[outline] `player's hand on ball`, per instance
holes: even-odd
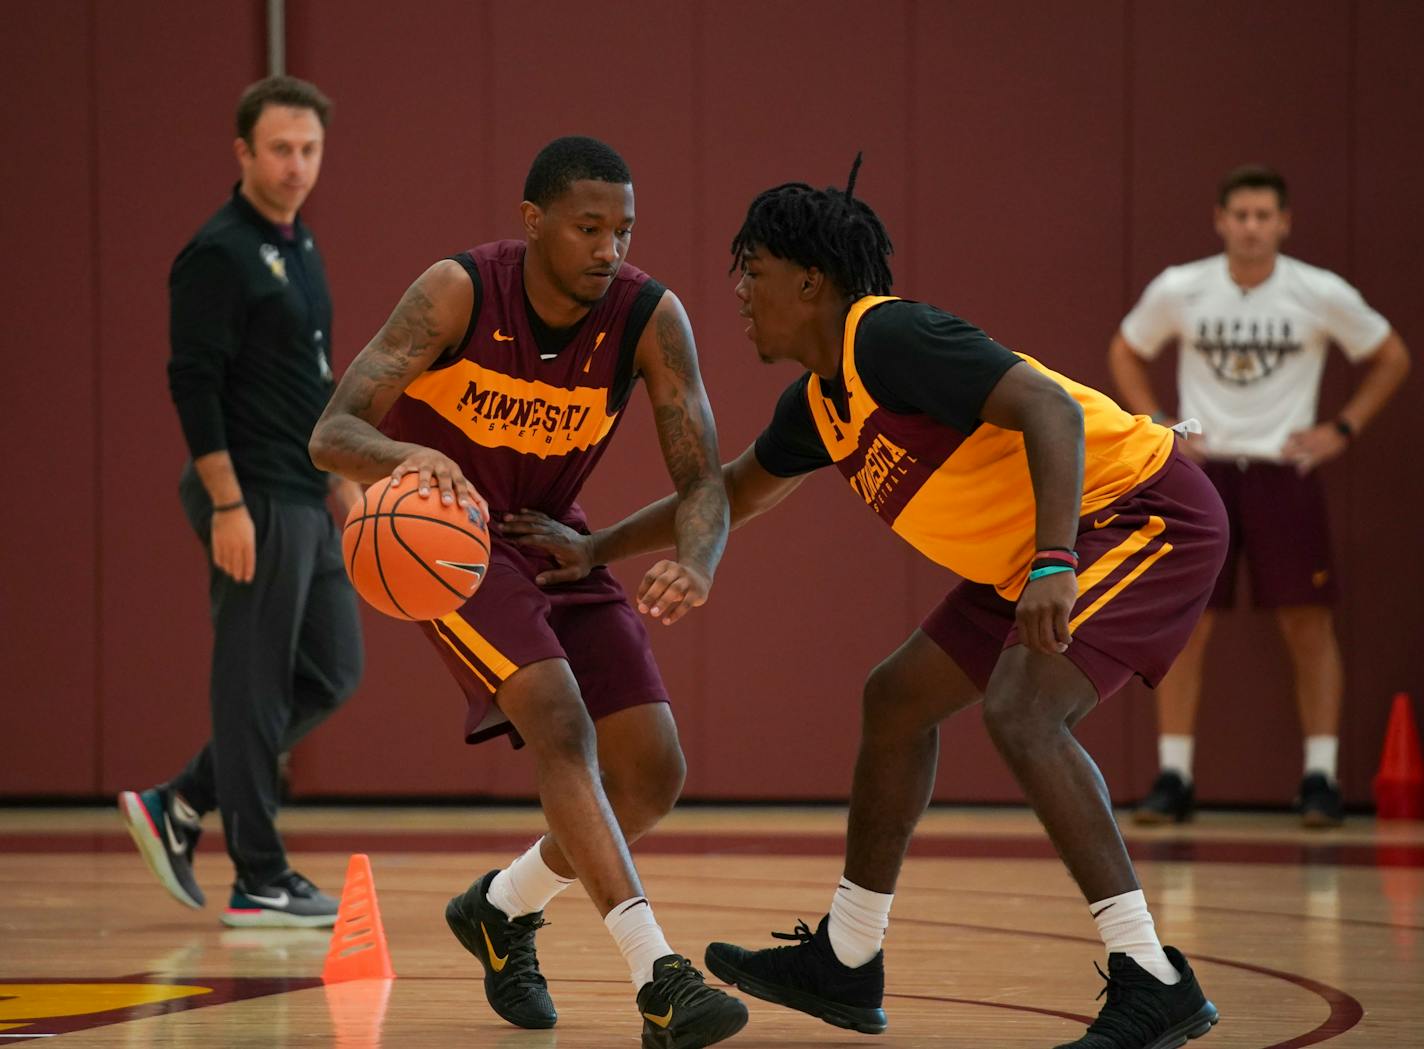
[[[548,586],[577,581],[587,576],[594,566],[594,554],[592,537],[577,531],[539,511],[525,510],[503,514],[500,520],[493,522],[496,533],[520,546],[539,550],[553,557],[560,567],[537,574],[535,581],[538,586]]]
[[[417,474],[419,493],[425,497],[436,488],[443,503],[475,507],[486,521],[489,517],[489,509],[487,501],[464,476],[459,466],[448,457],[432,449],[421,448],[410,455],[392,470],[393,485],[399,486],[405,474]]]
[[[210,526],[210,546],[213,563],[222,571],[240,583],[251,583],[255,569],[255,526],[252,518],[246,507],[240,506],[234,509],[213,513]]]
[[[691,609],[703,605],[707,600],[711,585],[711,577],[695,567],[671,560],[660,560],[650,568],[639,587],[637,602],[639,612],[661,620],[664,625],[671,625],[688,613]]]
[[[1016,606],[1016,623],[1020,639],[1032,651],[1047,653],[1062,653],[1066,651],[1071,640],[1069,621],[1071,610],[1078,597],[1077,577],[1073,572],[1061,572],[1027,582]]]

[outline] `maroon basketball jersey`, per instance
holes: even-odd
[[[633,356],[638,339],[664,289],[643,272],[625,263],[620,267],[603,299],[586,315],[573,339],[549,360],[543,359],[528,315],[523,282],[524,242],[502,241],[482,245],[456,257],[475,282],[474,316],[457,355],[442,361],[409,385],[380,425],[387,436],[436,449],[455,461],[496,512],[530,508],[577,526],[586,523],[574,501],[584,481],[599,460],[617,426],[634,378]]]

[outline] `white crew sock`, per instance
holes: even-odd
[[[1159,736],[1159,768],[1163,771],[1173,770],[1179,773],[1184,783],[1190,785],[1193,779],[1192,769],[1194,745],[1194,737],[1190,735],[1164,735]]]
[[[1144,893],[1139,889],[1090,904],[1089,908],[1108,953],[1120,952],[1129,955],[1139,966],[1165,984],[1174,985],[1180,982],[1181,976],[1165,955],[1157,936],[1154,923],[1146,905]]]
[[[1304,767],[1307,775],[1313,772],[1323,773],[1331,783],[1336,782],[1337,776],[1338,746],[1338,737],[1333,735],[1316,735],[1306,737]]]
[[[604,918],[604,922],[628,965],[635,993],[652,980],[653,965],[658,959],[675,953],[668,944],[653,914],[651,905],[645,897],[639,896],[615,905]]]
[[[549,868],[540,855],[541,838],[492,880],[488,893],[489,902],[502,911],[511,919],[543,910],[557,895],[569,887],[576,880],[563,878]]]
[[[828,935],[837,958],[847,967],[854,968],[869,962],[880,950],[888,924],[889,913],[894,895],[872,891],[856,885],[843,877],[832,900],[828,925]]]

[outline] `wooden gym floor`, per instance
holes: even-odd
[[[550,908],[538,949],[561,1019],[551,1032],[526,1032],[505,1025],[485,1006],[475,964],[443,924],[443,903],[476,876],[509,860],[540,828],[538,811],[525,809],[291,808],[282,821],[295,864],[329,891],[338,892],[350,853],[369,853],[397,980],[320,986],[327,932],[224,929],[217,923],[231,871],[214,828],[198,853],[198,876],[210,900],[203,913],[180,907],[153,880],[110,809],[11,809],[0,809],[0,1045],[61,1039],[64,1046],[397,1047],[484,1049],[587,1049],[636,1045],[640,1024],[624,968],[593,909],[575,886]],[[1163,939],[1184,949],[1223,1016],[1202,1049],[1292,1049],[1313,1045],[1389,1049],[1424,1046],[1424,826],[1353,818],[1339,831],[1306,833],[1289,816],[1208,813],[1186,829],[1125,829]],[[801,1014],[750,1000],[751,1023],[728,1047],[818,1047],[1051,1047],[1076,1036],[1097,1010],[1099,944],[1085,907],[1029,813],[1018,810],[945,809],[927,815],[901,880],[887,945],[889,1032],[877,1038],[840,1031]],[[645,886],[673,946],[697,960],[710,939],[769,946],[769,933],[822,915],[838,875],[844,812],[836,809],[692,808],[677,812],[635,850]]]

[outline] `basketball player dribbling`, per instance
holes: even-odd
[[[799,925],[788,946],[755,950],[714,942],[705,956],[712,973],[754,995],[869,1034],[885,1030],[883,941],[896,882],[911,835],[932,793],[942,720],[981,700],[987,729],[1089,904],[1108,956],[1106,1001],[1094,1024],[1070,1049],[1166,1049],[1208,1032],[1218,1017],[1180,951],[1160,944],[1096,765],[1072,734],[1077,721],[1137,674],[1153,684],[1166,672],[1199,618],[1225,554],[1226,532],[1223,505],[1200,469],[1179,452],[1175,433],[1000,344],[966,321],[934,307],[890,296],[889,238],[875,212],[853,196],[855,170],[845,191],[787,183],[758,195],[732,245],[741,313],[762,360],[792,360],[807,370],[781,396],[768,429],[725,470],[735,526],[781,502],[811,470],[835,465],[867,506],[921,552],[964,578],[899,649],[871,672],[864,689],[861,743],[852,788],[844,875],[818,928]],[[672,502],[668,498],[587,539],[532,516],[521,526],[565,564],[578,567],[669,545]]]
[[[495,524],[491,562],[478,593],[457,612],[421,625],[468,696],[467,739],[475,743],[506,732],[533,752],[548,832],[506,869],[488,872],[448,904],[445,915],[456,937],[484,966],[486,997],[497,1015],[522,1028],[550,1028],[558,1019],[533,948],[544,907],[576,878],[582,881],[629,966],[647,1047],[694,1049],[728,1038],[747,1022],[744,1003],[704,983],[701,973],[669,946],[642,889],[627,848],[668,812],[681,791],[685,767],[673,719],[642,621],[605,567],[577,576],[548,556],[501,537],[498,523],[511,511],[536,510],[578,533],[588,529],[575,497],[610,440],[638,377],[648,392],[675,495],[675,558],[655,563],[639,590],[643,607],[668,624],[705,601],[725,543],[729,516],[711,411],[700,378],[691,328],[677,296],[625,261],[634,219],[632,179],[622,158],[603,142],[574,136],[551,142],[532,162],[521,207],[525,240],[488,243],[432,265],[409,289],[387,322],[343,377],[311,440],[312,458],[322,467],[362,482],[415,473],[420,491],[489,511]]]

